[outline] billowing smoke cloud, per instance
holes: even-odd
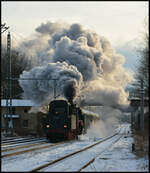
[[[61,31],[62,31],[63,28],[67,27],[67,25],[59,21],[60,22],[54,22],[56,23],[48,21],[45,25],[43,22],[40,26],[35,29],[36,31],[42,34],[47,35],[51,35],[55,33],[57,33]]]
[[[77,39],[76,41],[72,40],[69,38],[65,36],[60,39],[62,40],[57,41],[56,44],[53,56],[53,61],[55,62],[59,61],[61,62],[66,61],[69,65],[73,65],[77,67],[77,69],[81,72],[83,76],[83,80],[86,81],[95,79],[100,72],[101,68],[102,57],[100,52],[94,48],[88,46],[86,38],[82,37],[81,36],[80,40]]]
[[[90,109],[90,111],[94,112],[99,114],[100,118],[101,119],[97,121],[93,121],[90,126],[87,130],[87,133],[84,135],[82,135],[78,138],[81,140],[90,140],[88,139],[94,140],[98,138],[100,138],[104,137],[108,135],[110,135],[116,131],[113,131],[117,128],[118,128],[119,123],[119,119],[122,114],[123,113],[118,110],[119,109],[115,109],[111,107],[107,106],[94,106],[90,107],[86,106],[85,109]]]
[[[69,65],[65,62],[59,63],[61,62],[56,62],[58,63],[50,63],[45,66],[34,67],[30,72],[24,71],[22,75],[19,77],[24,78],[28,78],[33,79],[35,78],[40,80],[21,80],[19,81],[24,91],[24,97],[27,99],[31,99],[38,103],[40,103],[43,105],[47,103],[52,99],[53,95],[54,85],[55,85],[54,81],[56,78],[57,90],[57,96],[58,94],[62,96],[63,96],[72,100],[76,97],[76,91],[78,94],[82,83],[82,76],[75,66]],[[72,91],[71,93],[69,92]]]
[[[28,72],[24,72],[20,77],[27,77],[34,78],[39,77],[44,79],[49,78],[57,78],[57,92],[63,97],[71,101],[79,96],[84,95],[84,99],[87,104],[93,102],[105,105],[112,106],[128,103],[127,99],[128,95],[125,91],[126,85],[132,81],[132,76],[123,68],[123,64],[125,61],[124,57],[116,53],[111,46],[109,41],[95,33],[83,29],[83,27],[79,24],[72,24],[71,26],[67,25],[59,24],[59,22],[54,23],[50,22],[45,23],[36,28],[36,32],[37,32],[34,36],[34,38],[22,43],[22,49],[29,53],[30,57],[32,56],[33,62],[33,69]],[[53,81],[24,81],[20,80],[20,84],[24,90],[24,97],[37,101],[41,103],[46,103],[52,97],[53,91]]]

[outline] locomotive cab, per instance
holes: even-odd
[[[58,138],[59,139],[64,139],[65,137],[66,132],[70,127],[69,119],[68,115],[69,111],[68,103],[64,100],[53,100],[49,105],[49,111],[46,118],[46,130],[45,128],[46,134],[48,139],[54,140]]]
[[[98,119],[99,116],[97,116],[92,113],[88,112],[84,110],[72,103],[69,103],[65,100],[55,100],[49,103],[49,112],[47,113],[46,120],[44,125],[45,127],[45,131],[47,138],[51,140],[52,141],[57,141],[69,139],[77,139],[78,137],[79,134],[80,136],[83,132],[83,128],[85,133],[86,132],[85,130],[89,127],[91,122],[95,119],[95,120]]]

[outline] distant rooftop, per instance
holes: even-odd
[[[12,99],[12,106],[18,106],[22,107],[20,106],[25,107],[30,106],[33,107],[37,107],[42,105],[36,103],[31,100],[16,99]],[[2,107],[6,107],[6,99],[1,99],[1,105]],[[10,106],[10,100],[8,100],[8,106]]]

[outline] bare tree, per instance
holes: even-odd
[[[31,67],[30,61],[27,59],[26,55],[14,49],[12,49],[11,52],[12,65],[11,63],[12,70],[12,78],[19,78],[20,74],[25,70],[29,70]],[[2,98],[5,98],[6,94],[6,79],[7,59],[7,52],[6,48],[2,47],[1,58],[1,88]],[[22,89],[19,84],[18,81],[12,81],[12,97],[15,98],[20,98],[20,94],[23,92]]]
[[[149,45],[148,47],[149,43],[149,36],[148,27],[148,23],[145,17],[144,26],[144,30],[145,30],[142,36],[142,43],[140,47],[137,51],[139,55],[139,59],[138,64],[135,71],[135,78],[136,80],[134,84],[133,84],[135,87],[135,92],[139,93],[141,83],[141,79],[142,79],[144,83],[145,95],[146,96],[148,96],[149,92]]]

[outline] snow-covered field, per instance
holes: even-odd
[[[41,170],[41,171],[46,172],[63,171],[61,172],[70,171],[77,171],[86,163],[93,158],[96,157],[95,161],[85,168],[80,171],[106,172],[107,171],[148,171],[148,158],[143,158],[139,159],[133,154],[131,150],[133,139],[130,133],[130,127],[129,123],[124,125],[120,126],[120,134],[88,150],[73,156],[69,158],[54,164],[54,165]],[[58,147],[53,147],[49,149],[43,149],[39,151],[35,151],[19,155],[13,156],[6,158],[2,158],[2,172],[15,171],[29,171],[41,165],[65,155],[72,152],[80,149],[95,142],[86,138],[82,137],[82,140],[74,142],[71,142],[67,144],[62,144]]]

